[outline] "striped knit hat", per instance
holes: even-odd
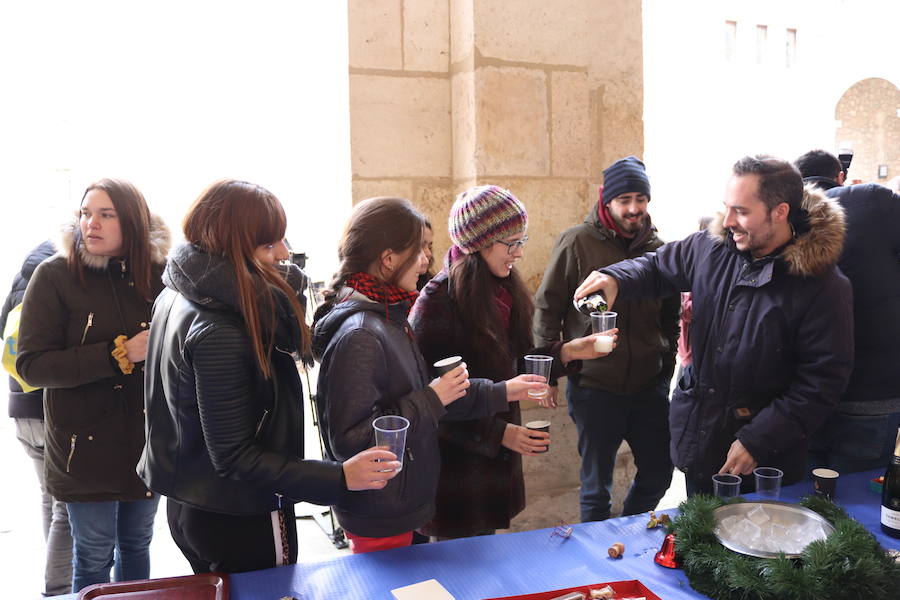
[[[451,241],[466,254],[472,254],[486,248],[494,242],[509,237],[525,230],[528,222],[527,212],[523,204],[508,190],[492,185],[485,185],[472,188],[458,195],[451,209],[448,224]]]

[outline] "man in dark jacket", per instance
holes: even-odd
[[[617,304],[618,347],[606,358],[584,361],[581,374],[569,377],[566,392],[569,413],[578,430],[578,448],[581,459],[581,521],[603,520],[610,516],[610,498],[616,454],[623,439],[629,442],[638,470],[623,507],[623,515],[636,514],[654,509],[670,484],[673,469],[668,450],[668,391],[675,363],[678,328],[679,296],[675,294],[662,301],[656,298],[630,300]],[[576,287],[593,269],[650,252],[662,245],[646,209],[650,200],[650,185],[643,163],[633,155],[616,162],[604,171],[604,183],[600,198],[583,223],[564,231],[559,237],[535,299],[534,332],[536,346],[546,346],[562,339],[573,339],[590,333],[590,319],[575,308],[571,299]]]
[[[72,542],[65,503],[56,500],[47,492],[44,481],[44,433],[43,390],[39,389],[25,392],[14,377],[9,377],[10,390],[8,408],[9,416],[15,420],[17,436],[28,455],[33,461],[41,489],[44,536],[47,543],[44,594],[49,596],[65,594],[71,592],[72,568]],[[9,312],[21,303],[30,277],[41,262],[55,253],[53,242],[45,241],[29,253],[20,271],[14,278],[12,287],[0,314],[0,336],[5,331]]]
[[[692,291],[694,307],[691,344],[693,363],[685,369],[673,395],[670,419],[673,463],[685,473],[689,493],[710,492],[712,474],[729,473],[744,475],[744,492],[753,491],[752,471],[758,464],[783,469],[785,485],[800,480],[805,470],[808,439],[837,405],[852,370],[853,327],[850,284],[837,267],[844,240],[843,214],[838,204],[813,189],[804,190],[800,174],[790,163],[769,156],[744,157],[734,165],[724,199],[725,210],[706,232],[697,232],[680,241],[667,244],[654,253],[593,272],[576,291],[576,299],[600,289],[609,302],[664,295],[677,291]]]
[[[900,197],[887,188],[876,184],[842,185],[846,176],[837,157],[823,150],[812,150],[794,161],[807,183],[825,191],[826,196],[836,199],[844,209],[846,221],[846,241],[838,265],[852,284],[854,301],[853,310],[855,328],[854,368],[847,388],[835,412],[816,433],[811,441],[810,462],[816,466],[826,466],[845,473],[884,467],[893,452],[900,419],[900,349],[897,344],[900,332]]]

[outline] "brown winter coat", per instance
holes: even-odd
[[[45,436],[45,478],[49,494],[62,501],[125,501],[145,498],[152,495],[134,471],[144,445],[143,367],[139,364],[130,375],[124,375],[110,357],[111,344],[118,335],[132,336],[149,327],[152,301],[139,297],[133,286],[127,262],[89,254],[81,247],[79,251],[84,266],[85,286],[81,286],[66,264],[65,250],[42,263],[31,278],[23,302],[17,362],[17,370],[29,384],[44,388]],[[169,244],[169,232],[159,219],[153,218],[151,234],[152,269],[151,284],[153,297],[162,289],[161,274]],[[60,248],[71,248],[76,225],[68,230]]]
[[[511,403],[508,410],[486,418],[464,421],[441,421],[439,427],[441,462],[441,475],[437,493],[435,517],[419,530],[428,535],[446,537],[463,537],[490,530],[508,528],[512,518],[525,507],[525,494],[521,455],[502,446],[501,442],[507,423],[521,425],[520,403]],[[485,378],[496,382],[505,381],[524,371],[512,361],[504,368],[490,367],[479,363],[471,349],[471,342],[448,291],[449,279],[446,271],[442,271],[430,281],[422,291],[410,315],[410,322],[422,353],[429,365],[448,356],[460,355],[465,359],[470,378]],[[559,356],[562,342],[530,352],[554,356],[552,378],[576,372],[583,361],[574,361],[564,369]]]

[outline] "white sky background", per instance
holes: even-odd
[[[288,237],[295,249],[311,255],[308,271],[319,279],[329,276],[335,265],[337,237],[351,205],[350,188],[346,2],[164,0],[152,2],[81,0],[77,2],[30,0],[0,3],[0,177],[6,227],[0,238],[0,288],[4,294],[27,251],[51,235],[64,214],[77,208],[85,185],[105,175],[132,180],[147,197],[151,210],[162,215],[178,237],[185,209],[211,181],[226,177],[241,178],[266,186],[282,200],[289,218]]]
[[[894,0],[783,0],[643,0],[645,157],[653,193],[649,211],[664,240],[679,239],[696,230],[698,217],[720,211],[725,185],[734,162],[746,154],[768,153],[791,161],[812,148],[837,151],[835,109],[839,98],[854,84],[867,77],[885,78],[900,87],[900,48],[896,29],[900,19],[900,2]],[[737,21],[736,57],[730,62],[725,60],[725,20]],[[797,63],[791,68],[785,68],[786,29],[797,30]],[[759,24],[768,27],[763,64],[757,64],[757,30]],[[867,177],[851,167],[851,177]]]

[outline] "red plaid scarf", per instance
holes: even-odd
[[[367,273],[359,272],[349,275],[345,284],[349,287],[371,299],[380,303],[393,304],[408,301],[410,306],[414,303],[418,295],[418,291],[408,291],[398,287],[381,281]]]

